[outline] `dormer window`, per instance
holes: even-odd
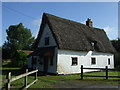
[[[97,42],[96,41],[92,41],[91,44],[91,45],[93,48],[93,50],[95,50],[95,46]]]
[[[49,45],[49,37],[45,37],[45,45]]]
[[[95,43],[93,42],[91,42],[92,47],[94,47]]]

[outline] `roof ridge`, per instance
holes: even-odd
[[[80,22],[79,22],[72,20],[61,17],[51,14],[47,13],[43,13],[43,15],[47,15],[46,16],[49,15],[53,17],[54,17],[68,21],[79,24],[83,25],[88,28],[90,28],[102,30],[104,31],[105,30],[100,28],[94,27],[89,27],[86,25]],[[50,16],[48,16],[48,17],[49,17]]]

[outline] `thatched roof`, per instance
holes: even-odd
[[[38,43],[40,40],[45,24],[48,24],[49,27],[52,32],[53,35],[56,41],[57,45],[59,49],[73,50],[82,51],[88,51],[93,50],[93,48],[91,44],[91,42],[96,42],[95,46],[95,50],[99,52],[104,52],[113,53],[115,51],[105,32],[103,29],[93,28],[95,27],[89,27],[83,24],[73,21],[61,18],[47,13],[44,13],[43,16],[41,25],[40,30],[38,34],[38,36],[36,40],[36,45],[38,45]]]

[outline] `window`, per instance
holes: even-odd
[[[92,47],[94,47],[95,43],[93,42],[91,42]]]
[[[96,41],[92,41],[91,44],[91,45],[93,49],[94,51],[97,43]]]
[[[46,37],[45,40],[45,45],[49,45],[49,37]]]
[[[78,64],[77,61],[77,57],[72,57],[72,65],[77,65]]]
[[[53,56],[51,56],[50,59],[50,64],[52,67],[53,63]]]
[[[96,58],[91,58],[91,64],[96,64]]]
[[[110,58],[108,58],[108,65],[110,65]]]
[[[36,64],[37,60],[36,62],[37,58],[33,57],[32,58],[32,65],[35,64]]]

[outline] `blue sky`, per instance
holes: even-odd
[[[110,40],[115,39],[118,37],[118,3],[116,2],[62,2],[64,3],[60,2],[23,2],[3,2],[2,5],[2,43],[0,43],[0,45],[3,44],[6,39],[6,29],[11,25],[15,25],[20,23],[21,21],[24,25],[24,26],[30,29],[31,29],[32,35],[36,37],[38,33],[43,12],[49,13],[54,15],[68,19],[82,23],[86,24],[85,23],[85,20],[86,22],[87,18],[91,18],[93,22],[93,26],[99,28],[104,28]]]

